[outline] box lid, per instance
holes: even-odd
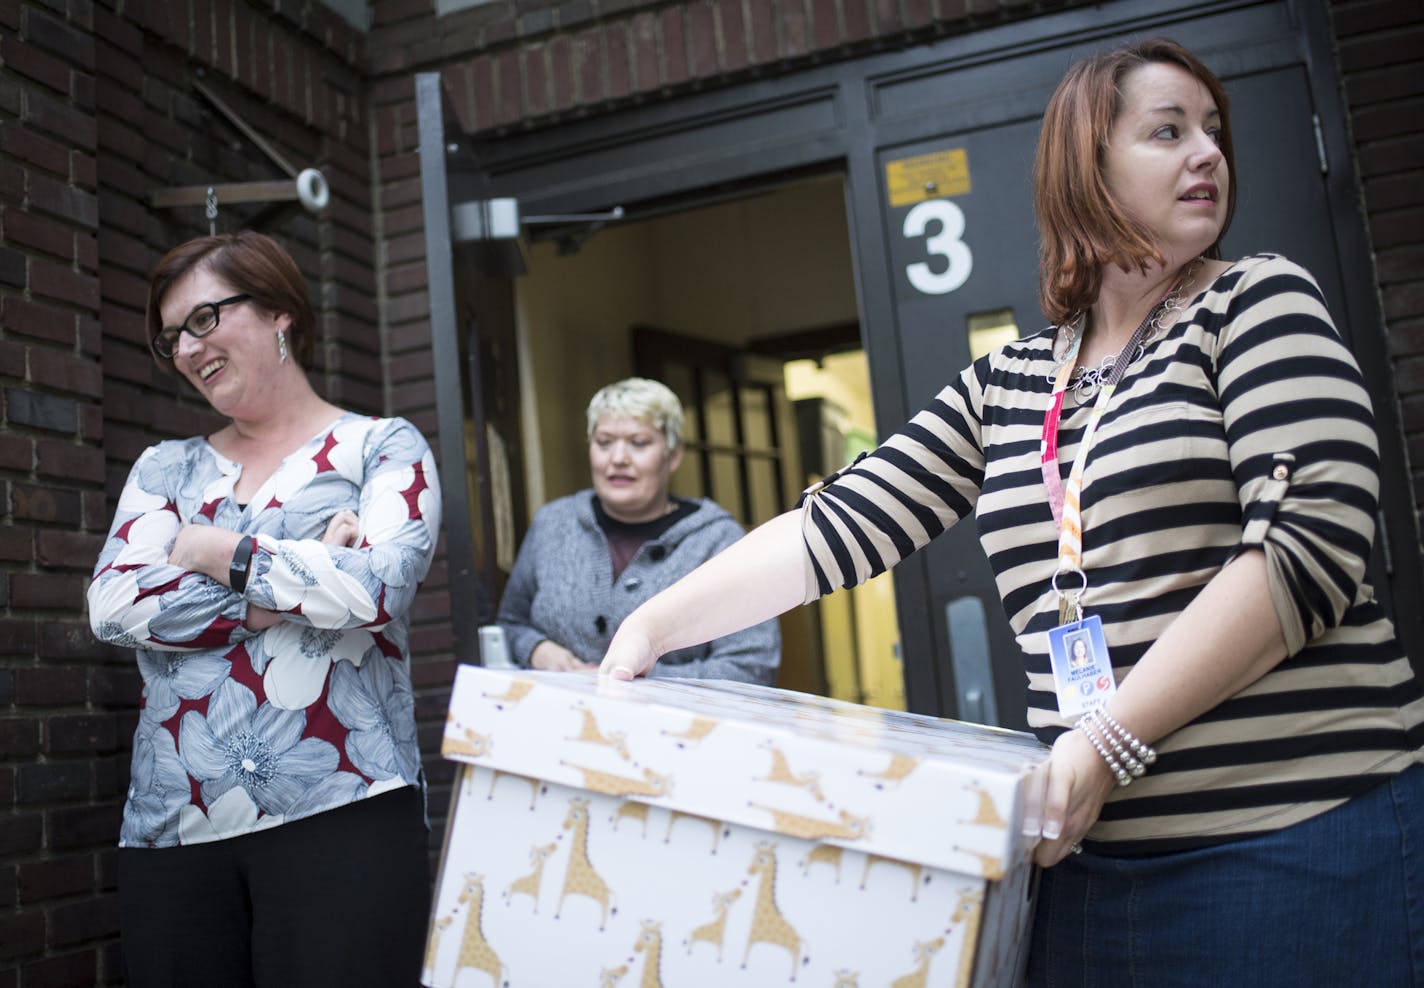
[[[447,758],[786,835],[832,843],[882,856],[996,880],[1031,851],[1037,839],[1048,749],[1028,734],[903,712],[883,710],[784,690],[725,681],[642,679],[627,683],[600,676],[461,666],[458,671],[441,749]]]

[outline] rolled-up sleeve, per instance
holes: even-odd
[[[1271,598],[1291,655],[1323,632],[1339,625],[1347,611],[1366,593],[1365,580],[1377,513],[1379,456],[1371,403],[1356,362],[1336,331],[1317,284],[1305,270],[1282,258],[1248,271],[1226,312],[1216,355],[1216,374],[1230,459],[1243,513],[1242,549],[1259,549],[1265,553]]]

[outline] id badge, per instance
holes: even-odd
[[[1051,629],[1048,634],[1051,663],[1060,714],[1067,718],[1074,718],[1104,705],[1115,692],[1116,684],[1100,618],[1095,614]]]

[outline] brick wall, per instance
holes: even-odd
[[[1424,8],[1415,0],[1332,0],[1331,7],[1339,61],[1349,108],[1366,213],[1374,247],[1380,293],[1395,370],[1394,378],[1402,413],[1416,508],[1424,508],[1424,63],[1418,55],[1424,44]]]
[[[373,207],[370,104],[363,38],[316,0],[208,0],[190,5],[128,0],[0,0],[0,532],[0,987],[121,983],[113,847],[117,837],[140,686],[131,654],[96,644],[88,630],[82,595],[118,492],[138,452],[158,439],[212,430],[219,421],[183,381],[154,367],[143,341],[147,271],[166,248],[208,229],[201,206],[155,211],[147,197],[160,187],[278,179],[283,173],[196,89],[205,86],[297,167],[318,166],[331,184],[332,203],[318,219],[291,207],[221,206],[218,230],[255,225],[285,242],[308,278],[319,322],[312,378],[319,391],[338,404],[367,413],[411,413],[434,438],[422,396],[406,397],[390,387],[383,367],[404,352],[388,352],[377,279],[379,220]],[[413,641],[427,752],[443,719],[452,663],[442,638],[450,610],[440,563],[418,601]],[[405,383],[419,385],[417,366],[406,370]]]

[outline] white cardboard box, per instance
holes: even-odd
[[[445,842],[422,980],[435,988],[777,985],[837,986],[1012,985],[1022,977],[1033,888],[1030,854],[1036,838],[1047,750],[1029,735],[728,682],[644,680],[626,684],[589,675],[466,668],[457,677],[442,747],[443,756],[462,762]]]

